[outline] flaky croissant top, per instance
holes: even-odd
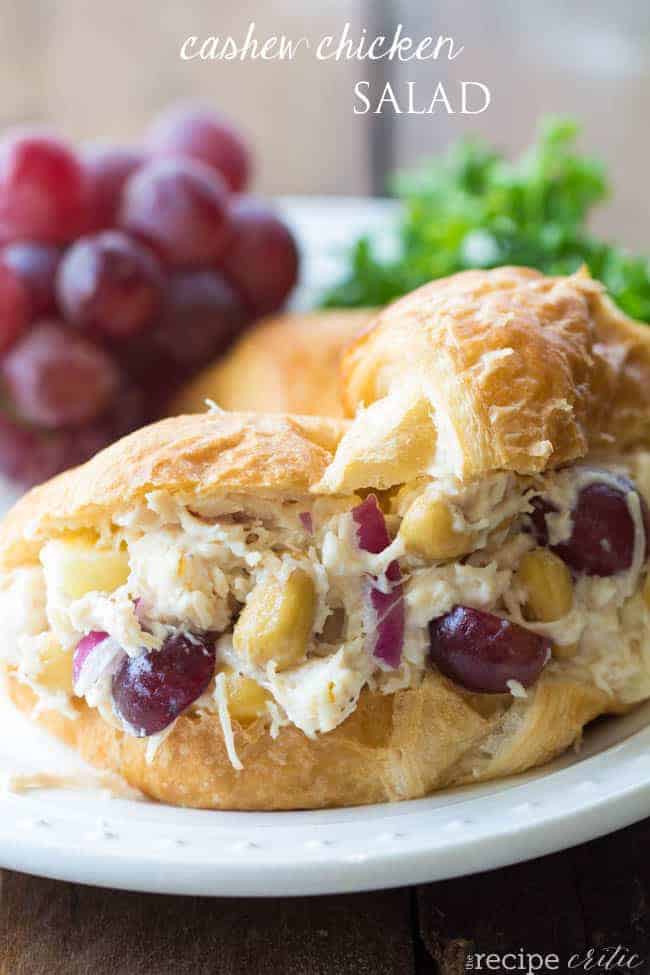
[[[328,487],[359,486],[368,473],[374,486],[389,487],[421,470],[467,478],[498,469],[532,474],[585,456],[588,452],[645,445],[650,441],[650,336],[647,327],[629,319],[607,297],[602,286],[583,273],[567,277],[548,278],[531,269],[503,267],[490,271],[468,271],[426,285],[386,308],[349,347],[342,361],[342,389],[346,411],[352,417],[360,407],[369,407],[347,435]]]

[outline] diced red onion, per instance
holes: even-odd
[[[370,589],[370,599],[377,618],[376,631],[374,638],[373,655],[392,669],[398,668],[400,664],[404,637],[405,617],[403,594],[401,582],[401,571],[397,561],[393,561],[388,567],[386,574],[387,579],[393,584],[390,592],[384,593],[375,586]]]
[[[300,520],[304,528],[308,533],[313,534],[313,521],[311,513],[307,512],[300,512],[299,515]]]
[[[400,665],[404,639],[405,617],[400,565],[395,559],[388,566],[385,574],[391,589],[384,593],[376,584],[371,584],[369,591],[370,602],[376,618],[375,631],[372,635],[372,655],[394,670]],[[390,545],[390,538],[383,514],[374,495],[370,495],[351,512],[357,529],[357,536],[360,549],[377,555]]]
[[[73,655],[73,684],[77,685],[83,668],[89,656],[98,645],[108,638],[108,633],[101,631],[91,631],[78,642]]]
[[[376,496],[371,494],[359,505],[352,510],[352,516],[357,528],[358,543],[361,549],[372,554],[380,554],[390,543],[390,539],[383,514],[377,500]]]
[[[134,601],[134,613],[137,620],[141,626],[145,620],[145,613],[143,605],[143,601],[141,597],[137,597]]]

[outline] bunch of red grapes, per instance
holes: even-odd
[[[281,308],[296,281],[299,255],[291,232],[266,204],[244,194],[250,175],[250,153],[238,132],[221,117],[203,109],[174,109],[152,126],[141,148],[93,147],[78,154],[61,140],[34,130],[9,132],[0,145],[0,473],[28,486],[82,461],[118,437],[159,416],[178,386],[222,351],[251,320]]]

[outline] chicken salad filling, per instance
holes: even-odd
[[[274,736],[289,723],[311,737],[332,731],[354,711],[364,688],[386,694],[417,686],[432,666],[468,693],[526,696],[543,671],[567,673],[594,683],[625,706],[650,695],[650,589],[646,579],[650,455],[643,453],[570,467],[530,478],[499,472],[467,485],[452,478],[416,481],[380,496],[264,498],[233,494],[199,503],[156,492],[92,532],[75,526],[43,545],[38,563],[8,572],[0,581],[0,616],[6,637],[3,654],[10,670],[36,692],[39,706],[74,716],[73,698],[82,698],[118,729],[150,740],[150,754],[188,708],[212,714],[220,722],[233,767],[240,768],[232,728],[263,721]]]

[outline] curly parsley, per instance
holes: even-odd
[[[481,142],[468,139],[452,147],[442,158],[435,158],[412,172],[398,174],[391,185],[403,205],[396,256],[382,258],[371,238],[358,239],[352,250],[347,277],[324,296],[324,307],[380,306],[432,279],[470,268],[489,268],[504,264],[529,265],[549,274],[568,274],[586,264],[594,277],[602,281],[621,308],[634,318],[650,321],[650,261],[598,239],[586,228],[587,218],[593,206],[607,197],[609,188],[601,162],[578,154],[574,146],[579,127],[569,119],[551,118],[543,121],[536,143],[513,163]]]

